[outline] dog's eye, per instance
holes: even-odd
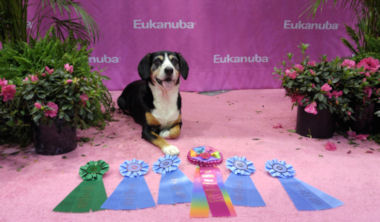
[[[162,61],[160,59],[156,59],[152,62],[157,66],[161,65]]]
[[[171,59],[171,63],[174,65],[177,65],[178,63],[178,59],[174,57]]]

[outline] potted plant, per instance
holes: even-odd
[[[310,60],[308,56],[304,56],[309,44],[301,44],[300,47],[303,57],[302,61],[298,63],[292,62],[293,54],[288,53],[288,62],[283,61],[283,68],[275,68],[275,72],[280,78],[282,87],[285,89],[286,93],[292,100],[293,106],[298,106],[296,132],[303,136],[309,136],[315,138],[327,138],[332,137],[335,129],[335,123],[334,114],[344,114],[345,118],[349,118],[349,114],[354,112],[348,104],[349,100],[343,95],[350,93],[343,90],[342,79],[339,73],[333,72],[331,63],[327,61],[326,56],[322,57],[320,62]]]
[[[99,35],[97,26],[94,20],[81,5],[80,1],[66,0],[20,0],[14,1],[4,0],[0,0],[0,42],[3,44],[7,43],[26,42],[32,37],[37,39],[46,34],[51,26],[56,29],[58,37],[63,40],[71,33],[73,38],[87,42],[85,43],[95,42]],[[28,16],[29,12],[34,12],[33,14]],[[33,7],[33,11],[29,9]],[[32,19],[28,21],[28,17]]]
[[[15,44],[5,44],[3,50],[0,51],[0,64],[1,68],[2,93],[0,97],[4,106],[0,109],[5,115],[0,117],[0,122],[6,123],[0,130],[5,133],[7,129],[19,126],[16,132],[27,132],[26,141],[20,141],[20,133],[13,135],[9,138],[5,138],[0,133],[0,142],[16,142],[20,144],[27,144],[33,137],[37,153],[51,155],[70,151],[76,147],[76,128],[84,129],[93,126],[104,126],[106,121],[110,119],[113,108],[112,97],[102,81],[107,78],[96,71],[93,71],[88,62],[88,57],[91,51],[84,46],[79,41],[69,37],[64,42],[55,35],[54,29],[50,30],[44,38],[32,41],[28,44],[22,42]],[[58,137],[53,138],[54,134]]]
[[[353,111],[352,118],[344,119],[339,116],[341,130],[352,130],[358,133],[369,133],[373,131],[373,123],[375,116],[375,106],[380,94],[379,88],[380,74],[380,61],[372,57],[366,57],[359,60],[357,56],[352,59],[340,59],[332,65],[333,71],[341,76],[343,81],[341,84],[345,92],[349,92],[345,96],[349,101],[349,105]]]

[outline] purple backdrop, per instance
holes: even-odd
[[[332,4],[327,7],[313,19],[309,16],[300,16],[310,0],[289,0],[285,1],[271,0],[226,0],[222,1],[208,0],[146,0],[142,1],[134,0],[110,0],[108,1],[82,1],[85,7],[94,17],[100,28],[101,34],[100,40],[93,46],[94,50],[90,59],[91,64],[104,70],[104,74],[112,79],[104,83],[112,90],[120,90],[127,84],[139,78],[137,71],[138,62],[146,53],[161,50],[170,50],[180,52],[188,62],[190,67],[189,79],[181,82],[181,90],[190,91],[203,91],[227,89],[266,88],[279,88],[279,82],[272,73],[275,66],[279,66],[288,52],[300,52],[297,47],[300,42],[311,43],[308,51],[312,58],[316,58],[325,53],[330,58],[337,56],[346,56],[350,54],[347,48],[341,43],[340,38],[346,36],[344,24],[352,25],[354,20],[351,12],[347,9],[335,8]]]

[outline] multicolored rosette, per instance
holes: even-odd
[[[153,165],[153,171],[157,173],[162,175],[160,182],[158,198],[158,204],[171,204],[191,202],[192,183],[178,168],[180,163],[180,159],[176,156],[165,155],[165,156],[158,159]]]
[[[189,161],[193,164],[198,165],[203,167],[220,165],[219,164],[223,162],[223,156],[219,151],[215,151],[214,148],[206,146],[201,146],[193,148],[189,151],[187,157]]]
[[[236,216],[236,214],[230,198],[224,186],[222,175],[220,171],[216,166],[223,161],[223,155],[218,151],[213,148],[205,146],[199,146],[190,150],[187,156],[188,160],[193,164],[198,165],[195,173],[193,185],[192,199],[191,204],[190,217],[208,217],[210,210],[213,217],[227,217]]]
[[[234,156],[226,160],[226,166],[231,172],[225,183],[225,187],[231,198],[233,205],[254,207],[258,207],[265,206],[265,204],[262,198],[250,177],[250,175],[255,172],[255,168],[252,162],[243,157]]]
[[[121,174],[124,178],[116,188],[109,198],[105,201],[101,207],[104,209],[121,210],[130,210],[154,207],[155,205],[153,198],[144,178],[144,176],[149,170],[148,164],[141,160],[132,159],[131,161],[125,161],[121,164],[119,169]]]
[[[80,167],[79,174],[83,181],[61,202],[55,207],[53,211],[60,212],[76,212],[78,213],[101,210],[101,205],[107,198],[103,182],[102,177],[108,170],[109,166],[106,162],[102,160],[96,161],[90,161],[86,163],[86,165]]]
[[[322,210],[334,208],[343,205],[343,202],[321,191],[294,177],[295,175],[295,171],[292,165],[288,164],[284,161],[279,161],[275,159],[266,162],[265,167],[266,171],[273,177],[278,178],[284,188],[287,192],[292,201],[297,209],[301,211]]]

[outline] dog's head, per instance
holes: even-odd
[[[180,80],[180,75],[186,80],[188,75],[189,69],[187,62],[184,59],[179,53],[167,51],[156,52],[147,54],[140,62],[138,66],[138,71],[140,76],[143,80],[147,80],[154,85],[156,85],[168,89],[178,85]]]

